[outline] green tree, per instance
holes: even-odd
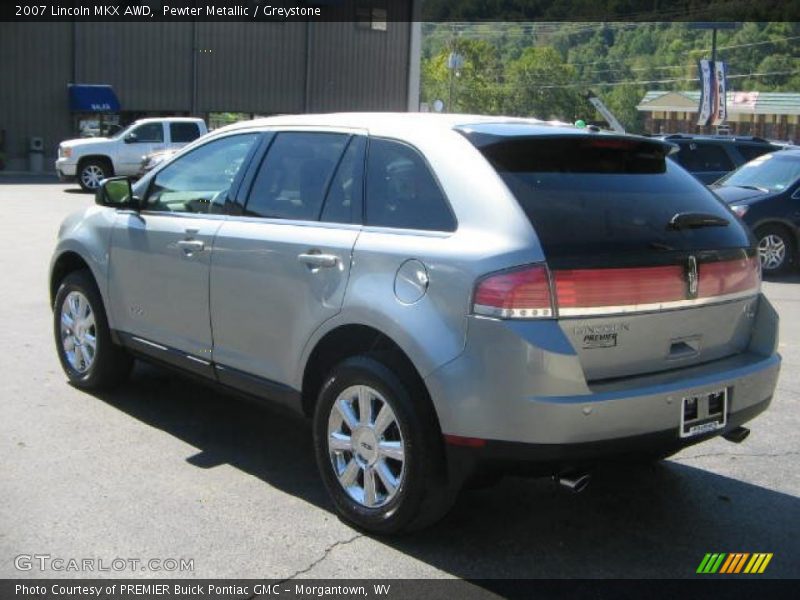
[[[502,66],[496,46],[483,40],[456,38],[429,59],[422,59],[422,101],[432,103],[438,99],[443,101],[448,112],[491,114],[498,112],[502,80]],[[458,54],[464,59],[460,69],[453,70],[448,68],[448,58],[452,51]]]
[[[507,66],[507,92],[504,97],[504,107],[506,113],[524,116],[529,116],[545,120],[556,119],[571,121],[583,111],[584,102],[575,83],[576,73],[574,67],[565,63],[559,53],[553,47],[530,47],[525,49],[519,58]]]

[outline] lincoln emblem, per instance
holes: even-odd
[[[696,298],[698,290],[698,276],[697,265],[695,256],[689,256],[688,260],[687,269],[688,292],[689,298]]]

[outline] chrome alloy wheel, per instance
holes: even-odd
[[[95,316],[88,300],[84,294],[78,291],[71,291],[62,302],[60,325],[62,347],[68,362],[75,371],[82,374],[89,370],[95,358],[97,346]]]
[[[780,268],[783,264],[786,258],[786,246],[784,240],[779,236],[775,234],[767,234],[759,240],[758,249],[762,268],[766,270],[774,270]]]
[[[94,164],[90,164],[81,169],[81,180],[87,189],[96,189],[99,187],[100,183],[105,177],[104,171],[98,166]]]
[[[367,508],[378,508],[390,502],[399,491],[404,477],[404,444],[403,435],[394,412],[384,397],[374,388],[364,385],[347,387],[337,398],[331,409],[328,422],[328,451],[335,474],[340,484],[352,499]]]

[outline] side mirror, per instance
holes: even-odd
[[[132,188],[130,180],[126,177],[113,177],[102,181],[97,191],[95,200],[98,205],[113,208],[139,210],[139,199],[133,196]]]
[[[134,133],[128,133],[123,139],[124,143],[128,144],[137,142],[138,140],[137,135]]]

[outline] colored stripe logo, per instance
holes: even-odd
[[[706,553],[696,571],[699,574],[759,574],[764,573],[773,556],[773,553]]]

